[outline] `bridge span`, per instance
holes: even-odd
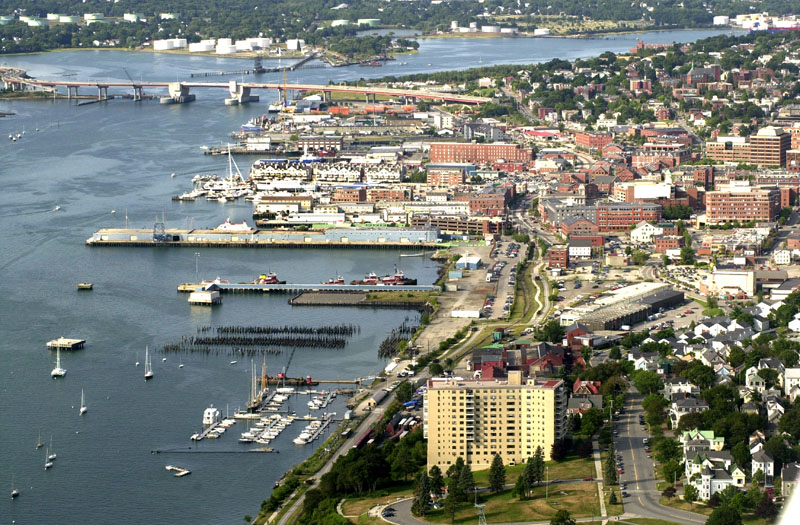
[[[161,103],[179,103],[194,100],[194,95],[190,93],[190,89],[228,89],[232,98],[225,100],[232,105],[258,100],[257,96],[250,94],[254,90],[277,90],[281,101],[285,99],[286,91],[321,92],[327,101],[333,93],[346,93],[364,95],[367,101],[379,95],[393,97],[410,101],[421,99],[470,104],[479,104],[490,102],[490,98],[425,90],[405,89],[382,87],[333,85],[242,82],[234,80],[227,82],[203,82],[183,81],[175,82],[159,81],[137,82],[122,82],[58,80],[50,80],[27,77],[22,70],[0,70],[0,77],[7,89],[43,89],[51,92],[60,88],[66,88],[68,97],[72,96],[73,90],[77,97],[79,88],[96,88],[98,92],[98,99],[108,98],[108,88],[123,88],[132,89],[134,93],[134,100],[140,100],[145,89],[154,88],[167,88],[168,96],[161,99]]]

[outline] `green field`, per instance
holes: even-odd
[[[495,495],[484,495],[479,498],[479,503],[483,503],[486,518],[488,523],[506,523],[550,520],[559,510],[568,509],[572,518],[599,516],[600,511],[596,483],[573,483],[549,486],[547,501],[545,498],[545,486],[537,487],[532,499],[521,501],[508,490]],[[475,523],[477,516],[473,502],[459,504],[455,517],[455,523]],[[432,523],[450,523],[450,517],[446,516],[443,509],[438,509],[425,517]]]

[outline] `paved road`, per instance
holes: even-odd
[[[641,405],[643,397],[639,393],[627,396],[625,408],[619,420],[615,421],[615,427],[619,432],[619,436],[615,438],[615,446],[618,454],[622,454],[624,471],[620,478],[620,482],[625,482],[628,497],[623,499],[625,513],[690,525],[706,523],[706,516],[663,506],[658,503],[661,495],[657,489],[652,459],[648,458],[642,440],[648,436],[638,422],[639,415],[645,413]]]

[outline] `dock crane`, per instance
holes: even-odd
[[[282,372],[278,373],[277,378],[278,379],[282,380],[283,386],[285,386],[286,374],[292,361],[294,355],[297,347],[294,346],[290,354],[287,364],[283,367]]]
[[[133,101],[141,101],[142,99],[143,90],[141,85],[137,85],[132,77],[128,71],[124,66],[123,70],[130,81],[132,86],[134,90]]]

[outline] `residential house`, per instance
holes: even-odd
[[[781,486],[781,493],[787,501],[792,495],[798,482],[800,482],[800,461],[783,465],[781,472],[782,485]]]
[[[800,368],[787,368],[784,373],[784,395],[788,397],[793,403],[800,394]]]
[[[700,393],[699,388],[693,384],[688,379],[680,377],[676,377],[672,378],[664,379],[664,397],[668,400],[672,400],[673,395],[678,394],[685,394],[696,395]]]
[[[709,409],[709,405],[706,401],[692,397],[687,397],[682,399],[678,399],[672,402],[669,412],[669,415],[672,422],[672,427],[676,428],[680,421],[681,417],[687,414],[697,412],[701,412]]]
[[[765,475],[765,483],[770,484],[772,483],[774,476],[774,458],[765,450],[761,449],[752,455],[752,460],[751,473],[754,474],[759,470]]]

